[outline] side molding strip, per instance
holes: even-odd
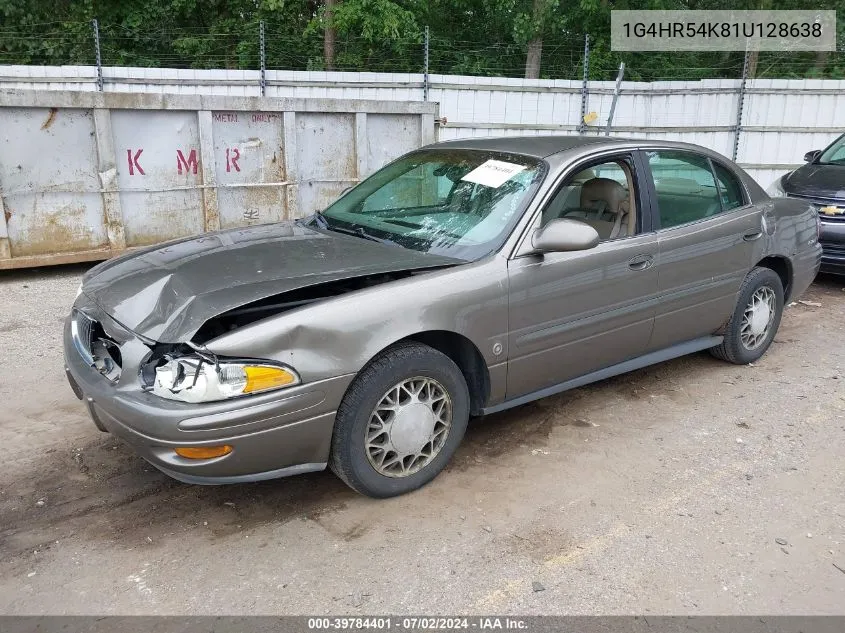
[[[724,336],[710,336],[685,342],[660,350],[599,370],[584,375],[501,403],[497,405],[482,409],[481,415],[487,415],[495,413],[569,390],[621,374],[713,347],[722,343]]]

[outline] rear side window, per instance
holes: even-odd
[[[707,158],[686,152],[662,151],[652,151],[647,153],[655,187],[661,225],[664,229],[700,220],[720,213],[722,209],[715,179]]]
[[[723,166],[713,161],[713,165],[719,188],[719,192],[724,210],[727,211],[741,207],[745,204],[742,186],[734,174]]]

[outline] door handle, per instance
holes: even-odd
[[[635,256],[628,260],[628,268],[636,271],[648,269],[654,262],[653,256],[645,254],[641,254]]]
[[[763,231],[756,231],[758,232],[749,233],[744,235],[743,238],[744,241],[753,241],[758,239],[762,237],[763,233]]]

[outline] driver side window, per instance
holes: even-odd
[[[636,231],[636,205],[631,202],[636,199],[631,193],[634,187],[631,168],[626,160],[616,160],[590,166],[567,179],[544,209],[542,214],[541,227],[556,219],[573,219],[588,224],[597,230],[602,241],[612,240],[634,235]]]

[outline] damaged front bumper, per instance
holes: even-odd
[[[327,463],[336,409],[353,376],[342,376],[301,385],[274,392],[210,403],[195,404],[166,400],[141,389],[139,367],[148,348],[124,331],[113,338],[118,339],[122,365],[118,378],[113,380],[88,363],[75,344],[70,319],[65,323],[64,350],[67,376],[74,392],[85,404],[96,426],[123,439],[142,457],[173,478],[189,483],[219,484],[261,480],[324,469]],[[208,459],[189,459],[176,455],[176,447],[210,447],[224,444],[233,447],[229,454]],[[99,315],[107,329],[110,320]]]

